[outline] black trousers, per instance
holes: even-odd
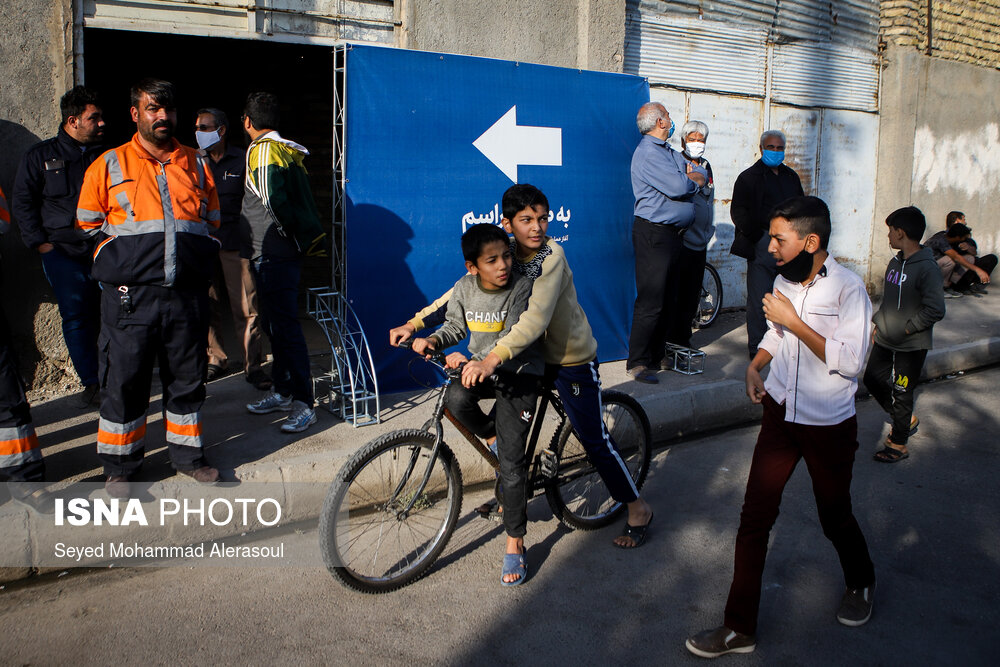
[[[44,479],[44,463],[39,443],[32,424],[29,404],[26,398],[24,384],[20,375],[9,327],[1,309],[0,311],[0,473],[6,476],[8,480],[17,482],[40,481]]]
[[[992,274],[998,263],[998,259],[996,255],[992,254],[980,257],[977,257],[974,262],[977,267],[985,271],[988,275]],[[974,271],[968,270],[955,282],[954,289],[961,290],[969,288],[972,284],[976,284],[981,282],[978,276]]]
[[[678,290],[677,277],[683,245],[681,231],[673,225],[655,224],[636,216],[633,224],[632,237],[635,255],[635,266],[637,294],[634,306],[627,365],[628,369],[641,366],[657,369],[664,355],[669,326],[674,318],[682,317],[678,311]]]
[[[208,303],[207,289],[193,290],[155,286],[128,287],[132,307],[130,313],[121,307],[121,294],[114,286],[104,285],[102,296],[102,325],[99,344],[99,375],[101,379],[101,402],[98,429],[98,454],[108,476],[131,475],[138,470],[144,458],[144,443],[153,367],[158,364],[163,393],[164,424],[169,455],[175,470],[192,470],[204,466],[202,431],[200,411],[206,395]]]
[[[697,312],[701,297],[701,292],[707,255],[707,250],[694,250],[687,247],[682,247],[678,266],[676,282],[677,286],[677,310],[678,316],[671,319],[667,337],[667,342],[691,348],[692,323]]]
[[[874,343],[863,379],[866,388],[892,419],[892,427],[890,438],[895,444],[906,445],[909,437],[910,423],[915,401],[914,393],[928,350],[896,351]]]
[[[484,414],[476,404],[480,399],[495,398],[495,431],[503,495],[503,522],[507,534],[512,537],[523,537],[526,533],[527,519],[526,515],[528,462],[526,447],[527,437],[536,409],[540,377],[497,371],[497,381],[481,383],[472,389],[465,389],[457,380],[447,388],[446,403],[454,416],[465,426],[481,437],[490,437],[490,417]]]

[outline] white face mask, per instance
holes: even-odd
[[[209,132],[197,131],[195,133],[196,142],[201,149],[206,150],[212,146],[220,142],[221,138],[218,130]]]
[[[703,142],[687,142],[686,144],[685,151],[691,158],[700,158],[704,153],[706,144]]]

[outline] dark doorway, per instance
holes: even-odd
[[[291,44],[278,42],[178,35],[87,28],[84,34],[84,68],[86,85],[100,93],[107,123],[106,135],[109,147],[128,142],[136,130],[130,116],[129,88],[139,79],[149,76],[170,80],[176,87],[178,99],[178,140],[185,145],[195,146],[193,126],[197,109],[216,106],[227,113],[231,125],[230,144],[243,147],[248,143],[239,123],[244,103],[249,92],[264,90],[276,94],[281,102],[281,135],[307,146],[310,152],[306,162],[315,199],[329,233],[332,219],[333,191],[333,113],[334,49],[329,46]],[[330,259],[309,259],[303,267],[303,286],[327,286],[331,280]]]

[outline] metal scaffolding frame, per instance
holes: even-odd
[[[329,370],[313,378],[314,390],[318,398],[332,413],[357,427],[378,423],[380,419],[380,403],[377,379],[369,345],[361,324],[345,296],[346,257],[345,248],[345,186],[347,181],[344,168],[346,151],[345,133],[346,121],[346,60],[351,45],[343,45],[334,48],[334,126],[333,130],[334,158],[333,180],[334,198],[331,252],[332,258],[332,287],[311,288],[307,295],[308,312],[320,326],[330,346],[331,358]]]

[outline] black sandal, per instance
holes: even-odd
[[[875,453],[873,457],[875,461],[887,463],[894,463],[909,457],[909,453],[886,445],[883,449]]]
[[[631,538],[634,543],[632,546],[627,546],[616,543],[612,543],[616,546],[623,549],[632,549],[640,547],[645,541],[648,531],[653,519],[653,514],[651,511],[649,519],[645,525],[639,526],[633,526],[626,522],[621,536]]]

